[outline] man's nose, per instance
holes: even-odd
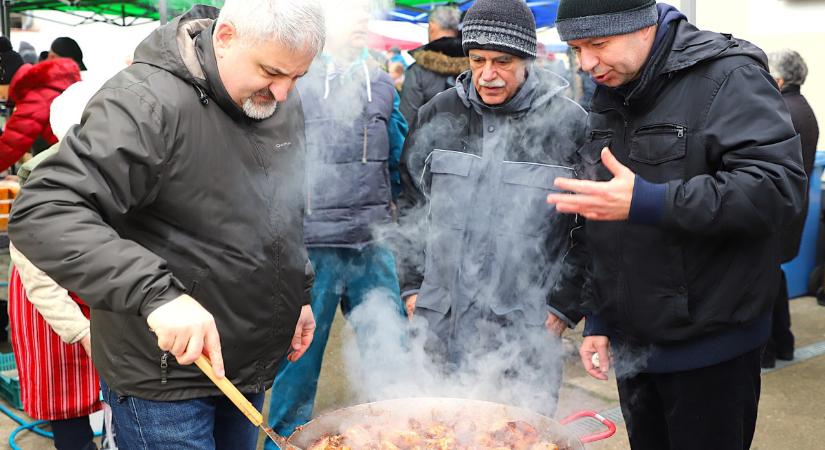
[[[483,69],[481,76],[483,80],[488,81],[493,80],[497,78],[497,72],[494,67],[492,63],[487,63]]]
[[[279,80],[270,84],[269,89],[272,94],[278,102],[285,102],[287,99],[289,91],[292,89],[295,83],[293,80]]]
[[[586,72],[590,72],[598,66],[599,62],[598,58],[591,52],[587,50],[582,49],[579,54],[579,58],[578,58],[581,69]]]

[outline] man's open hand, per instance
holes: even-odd
[[[615,158],[606,146],[601,153],[602,162],[615,177],[609,181],[604,182],[559,178],[555,179],[555,186],[562,190],[572,192],[572,194],[551,194],[547,196],[547,202],[556,205],[556,210],[563,213],[571,213],[578,214],[590,220],[605,221],[618,221],[628,219],[635,181],[635,174]]]

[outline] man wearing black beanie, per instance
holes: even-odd
[[[650,0],[560,0],[557,23],[558,34],[575,50],[582,67],[598,83],[588,121],[589,139],[579,152],[585,162],[584,175],[593,181],[555,180],[558,188],[575,194],[553,194],[547,198],[558,210],[587,218],[586,237],[592,257],[593,279],[583,296],[582,309],[586,314],[585,338],[579,352],[590,375],[605,380],[611,361],[616,373],[621,404],[633,450],[716,448],[729,450],[750,448],[755,427],[760,388],[760,352],[769,335],[772,306],[781,286],[778,231],[801,211],[805,197],[806,179],[800,155],[800,141],[779,91],[767,69],[767,57],[758,47],[730,36],[699,30],[673,7]]]

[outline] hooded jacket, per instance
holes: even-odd
[[[606,335],[634,346],[654,346],[647,370],[658,372],[686,370],[715,364],[745,353],[763,344],[769,332],[769,314],[780,285],[778,232],[802,209],[806,179],[801,163],[799,138],[767,67],[765,53],[748,42],[697,29],[685,20],[671,22],[665,39],[649,59],[637,81],[617,89],[599,86],[591,103],[587,141],[580,151],[588,178],[603,181],[613,178],[600,159],[601,148],[609,147],[618,160],[637,175],[628,221],[587,223],[587,242],[593,258],[593,301],[585,334]]]
[[[55,156],[46,159],[30,177],[13,209],[9,235],[19,250],[66,289],[77,293],[93,310],[91,321],[93,359],[103,379],[117,394],[167,402],[222,394],[194,365],[181,366],[159,347],[145,320],[148,314],[186,292],[198,301],[214,316],[220,336],[227,378],[243,392],[261,392],[271,384],[294,333],[301,306],[308,304],[311,275],[303,242],[304,128],[298,96],[292,93],[271,118],[260,121],[249,119],[228,95],[219,77],[211,37],[218,9],[198,6],[154,32],[138,46],[134,63],[107,82],[86,107],[80,126],[72,128]]]
[[[53,100],[70,86],[80,80],[80,72],[76,63],[69,58],[58,58],[35,65],[24,64],[15,74],[9,87],[9,101],[15,105],[15,109],[7,121],[3,133],[0,137],[0,171],[8,169],[30,150],[37,137],[42,137],[50,146],[58,141],[49,124],[50,106]]]
[[[581,107],[561,94],[568,84],[556,75],[534,66],[529,68],[527,79],[515,96],[501,106],[488,106],[482,102],[473,85],[470,71],[461,75],[456,86],[438,95],[421,109],[408,138],[401,160],[407,186],[406,196],[419,198],[426,218],[422,227],[423,235],[413,238],[416,253],[423,254],[422,260],[402,268],[400,274],[402,289],[408,295],[417,291],[416,308],[423,308],[450,315],[454,327],[461,327],[461,315],[471,307],[500,316],[520,311],[530,325],[542,325],[551,310],[565,318],[569,305],[577,303],[586,261],[582,258],[573,236],[578,227],[576,217],[557,213],[544,199],[554,188],[555,177],[576,177],[578,163],[577,149],[582,142],[586,114]]]
[[[469,61],[462,48],[461,39],[445,37],[429,43],[411,52],[411,56],[415,59],[415,63],[406,70],[401,95],[401,111],[408,123],[413,123],[416,114],[420,108],[439,93],[455,86],[457,76],[469,69]]]

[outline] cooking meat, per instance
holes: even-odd
[[[509,421],[505,420],[484,424],[464,418],[459,418],[451,421],[435,420],[424,422],[412,418],[405,425],[398,427],[388,424],[354,425],[338,435],[325,437],[314,444],[309,450],[492,450],[559,450],[557,445],[547,441],[542,441],[540,433],[531,424],[521,421]]]

